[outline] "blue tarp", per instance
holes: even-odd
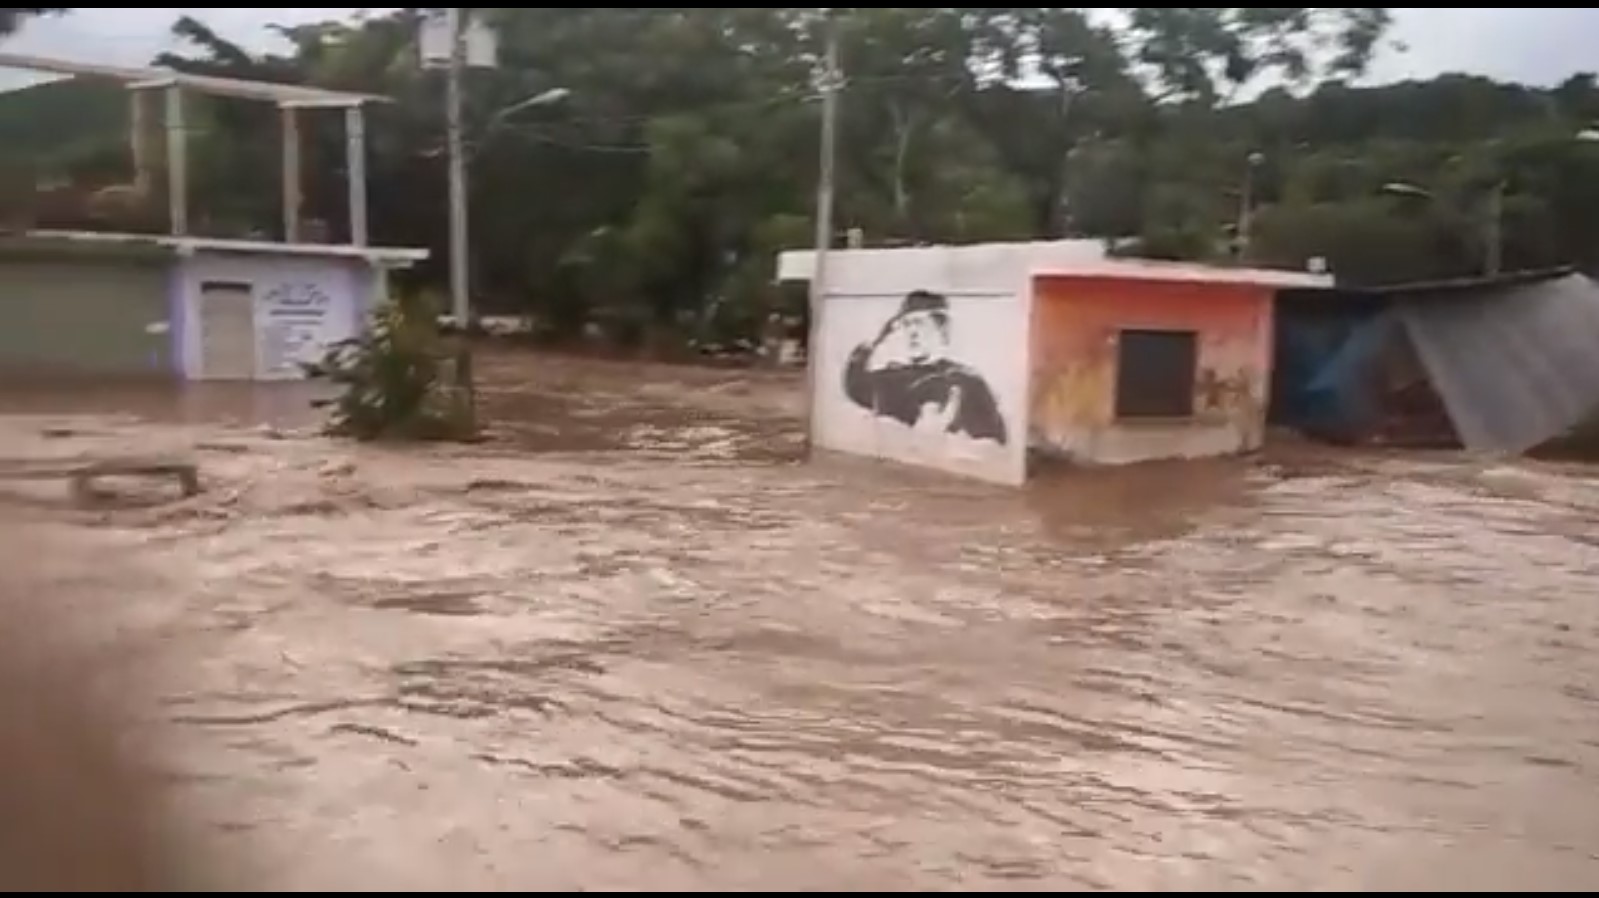
[[[1399,320],[1390,311],[1351,307],[1332,313],[1323,308],[1307,314],[1286,313],[1279,315],[1272,423],[1327,437],[1350,438],[1370,428],[1380,415],[1376,374],[1381,353],[1395,335]]]

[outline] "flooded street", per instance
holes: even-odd
[[[254,887],[298,889],[760,890],[1063,889],[1585,889],[1599,884],[1599,657],[1599,479],[1583,468],[1296,449],[1248,461],[1048,475],[1021,493],[845,459],[800,464],[798,385],[787,376],[501,357],[482,364],[493,441],[453,450],[354,447],[301,433],[300,396],[265,398],[227,422],[204,400],[171,407],[145,396],[70,402],[36,393],[0,399],[0,457],[86,457],[178,447],[197,455],[208,490],[194,500],[74,510],[60,484],[1,485],[0,518],[9,532],[0,584],[69,613],[125,702],[130,727],[188,820]]]

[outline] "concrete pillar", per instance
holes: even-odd
[[[154,142],[156,118],[153,106],[154,97],[151,91],[144,89],[134,89],[129,92],[130,114],[130,126],[129,137],[134,173],[134,187],[141,200],[148,201],[154,192],[157,152]]]
[[[346,108],[347,163],[351,244],[364,247],[369,241],[364,111],[359,105]]]
[[[175,236],[185,236],[189,234],[187,132],[184,114],[183,94],[180,87],[174,85],[166,88],[166,114],[168,190],[170,233]]]
[[[301,224],[302,198],[301,149],[298,109],[291,106],[282,106],[281,110],[282,126],[282,199],[284,230],[284,240],[289,243],[300,243],[303,238]]]

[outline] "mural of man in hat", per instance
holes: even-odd
[[[949,357],[951,328],[949,304],[946,297],[923,290],[910,293],[873,342],[861,345],[852,352],[844,374],[844,391],[852,402],[878,416],[894,420],[912,428],[938,426],[947,433],[1008,445],[1008,429],[991,387],[977,371]]]

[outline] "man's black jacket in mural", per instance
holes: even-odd
[[[926,407],[932,406],[951,416],[947,432],[1008,445],[1007,427],[991,389],[981,376],[966,366],[946,359],[913,364],[895,364],[871,371],[872,346],[861,346],[852,353],[844,375],[844,391],[851,401],[877,415],[914,427],[919,423]]]

